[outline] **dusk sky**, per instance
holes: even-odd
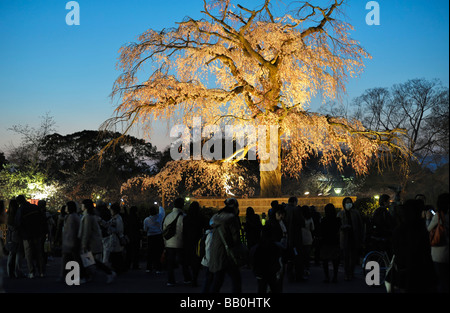
[[[64,135],[87,129],[91,130],[98,129],[101,123],[113,115],[114,105],[109,97],[114,81],[120,73],[116,69],[119,48],[126,43],[137,40],[138,36],[150,28],[157,30],[172,27],[186,16],[200,18],[203,5],[203,0],[168,0],[164,1],[142,0],[119,1],[115,0],[79,0],[80,12],[80,25],[68,26],[65,21],[67,11],[65,7],[67,0],[0,0],[0,150],[7,153],[7,146],[11,143],[17,146],[21,141],[8,128],[14,125],[28,125],[38,128],[41,117],[48,112],[56,121],[57,132]],[[352,35],[374,58],[365,62],[366,68],[360,77],[349,81],[344,101],[350,101],[364,92],[367,88],[388,87],[415,78],[440,79],[445,87],[449,85],[449,0],[380,0],[381,26],[368,26],[365,21],[367,13],[365,0],[349,0],[345,9],[347,21],[356,28]],[[161,150],[169,144],[167,128],[163,126],[154,131],[150,141]],[[247,4],[252,1],[241,1]]]

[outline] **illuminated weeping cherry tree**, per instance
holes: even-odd
[[[255,189],[252,185],[256,180],[255,176],[248,173],[244,167],[236,167],[228,162],[222,164],[199,161],[183,160],[177,161],[171,161],[157,174],[153,176],[135,177],[123,184],[121,188],[121,194],[126,198],[139,197],[140,194],[148,194],[153,190],[157,190],[164,206],[176,197],[182,195],[191,195],[195,197],[206,196],[235,196],[233,190],[245,190],[245,196],[254,196]]]
[[[165,119],[191,125],[193,117],[200,117],[209,124],[244,125],[276,125],[276,137],[266,141],[266,147],[259,146],[259,156],[265,147],[268,152],[270,144],[277,144],[278,163],[275,169],[268,171],[260,171],[261,196],[277,196],[281,194],[281,175],[297,176],[305,162],[310,156],[319,156],[323,165],[334,163],[341,169],[348,164],[359,174],[366,174],[371,159],[377,159],[380,151],[404,150],[396,129],[383,132],[376,132],[366,129],[357,121],[310,112],[308,105],[311,99],[320,92],[325,99],[333,99],[341,92],[345,92],[345,85],[349,77],[353,77],[363,70],[363,59],[369,56],[357,42],[349,37],[350,25],[335,18],[344,1],[331,1],[325,6],[317,6],[309,2],[292,3],[289,9],[281,4],[272,4],[270,0],[252,2],[252,8],[245,7],[230,0],[204,1],[204,19],[187,18],[175,28],[161,31],[149,30],[141,35],[138,42],[129,44],[121,48],[118,66],[123,72],[114,84],[112,97],[120,100],[114,117],[105,122],[105,127],[113,127],[118,123],[126,123],[128,131],[135,124],[141,123],[146,127],[151,127],[151,121]],[[138,78],[146,65],[152,75],[143,79]],[[229,157],[223,161],[237,162]]]

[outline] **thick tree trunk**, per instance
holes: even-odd
[[[276,129],[270,129],[270,141],[269,138],[269,130],[266,131],[266,153],[269,153],[269,157],[265,160],[260,160],[260,197],[277,197],[282,195],[281,184],[281,179],[282,175],[281,168],[281,139],[280,141],[281,134],[279,129],[277,125]]]
[[[261,190],[260,195],[262,197],[278,197],[282,195],[281,188],[281,168],[277,166],[277,169],[273,171],[260,171],[260,186]]]

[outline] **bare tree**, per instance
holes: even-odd
[[[433,125],[433,114],[442,111],[448,110],[448,88],[443,88],[440,82],[436,80],[428,81],[424,79],[412,79],[403,84],[394,85],[393,90],[393,100],[394,104],[404,116],[403,123],[403,127],[408,130],[408,143],[409,149],[418,160],[420,164],[425,164],[430,155],[436,153],[440,153],[437,134],[441,133],[443,125]]]
[[[448,109],[449,105],[448,88],[444,88],[438,80],[412,79],[404,83],[394,85],[390,90],[386,88],[374,88],[368,90],[354,100],[354,104],[357,108],[356,115],[366,127],[379,131],[397,128],[405,129],[404,139],[410,156],[402,162],[404,166],[399,170],[401,185],[406,189],[407,182],[413,180],[411,169],[413,162],[418,164],[420,168],[424,168],[432,163],[439,165],[445,155],[444,162],[448,162]],[[420,175],[419,172],[413,175]]]
[[[11,145],[8,159],[13,163],[20,165],[28,165],[35,169],[37,168],[40,158],[40,153],[39,149],[47,136],[55,132],[55,127],[56,123],[53,117],[47,112],[43,117],[42,115],[40,124],[38,128],[32,127],[28,125],[14,125],[7,129],[21,136],[21,142],[19,146]]]

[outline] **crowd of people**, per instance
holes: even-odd
[[[201,291],[205,293],[219,293],[227,276],[231,282],[231,292],[238,293],[242,291],[241,269],[246,266],[254,272],[257,293],[282,293],[285,279],[291,283],[309,281],[311,262],[323,266],[323,283],[338,283],[338,266],[343,265],[345,282],[354,279],[355,270],[364,254],[376,244],[395,260],[395,274],[389,277],[390,282],[399,292],[448,292],[449,258],[448,219],[449,193],[439,195],[436,206],[427,205],[424,195],[402,202],[392,201],[388,195],[382,195],[379,200],[379,206],[370,217],[364,217],[355,207],[351,197],[344,197],[341,210],[330,203],[323,208],[323,213],[319,213],[314,206],[299,205],[297,197],[291,197],[286,204],[273,201],[268,212],[261,217],[249,206],[244,217],[240,218],[239,202],[234,198],[226,199],[223,208],[211,216],[206,216],[196,201],[186,204],[184,198],[176,198],[169,213],[162,207],[155,204],[150,207],[149,216],[142,221],[138,218],[137,207],[133,206],[126,210],[117,202],[108,206],[103,203],[94,204],[89,198],[81,202],[80,209],[74,201],[68,201],[56,218],[47,213],[46,202],[42,200],[36,205],[29,203],[23,195],[10,200],[7,213],[1,200],[0,223],[7,224],[6,242],[0,250],[0,254],[7,254],[6,274],[12,278],[45,276],[46,260],[51,256],[52,246],[60,245],[61,263],[60,278],[63,282],[67,271],[64,265],[71,260],[83,264],[85,254],[91,254],[96,264],[81,267],[81,283],[89,282],[99,270],[105,273],[107,283],[111,283],[122,273],[131,269],[139,269],[142,242],[146,242],[145,272],[160,275],[166,271],[168,287],[177,285],[175,269],[179,266],[184,284],[198,286],[202,274]],[[430,244],[429,233],[439,225],[444,225],[444,238],[439,245]],[[26,259],[27,270],[22,267],[22,259]]]

